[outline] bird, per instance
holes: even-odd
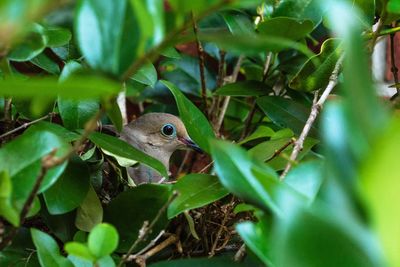
[[[181,119],[174,115],[166,113],[148,113],[141,116],[124,126],[120,134],[119,138],[135,148],[159,160],[169,172],[169,164],[172,153],[179,149],[191,149],[203,154],[203,150],[192,140],[188,134],[185,126]],[[138,167],[127,167],[128,174],[133,181],[137,185],[145,183],[161,183],[165,181],[166,177],[162,177],[159,173],[148,167],[140,164]]]

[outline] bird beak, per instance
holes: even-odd
[[[185,146],[194,150],[199,153],[204,153],[204,151],[195,143],[189,138],[179,138],[179,139]]]

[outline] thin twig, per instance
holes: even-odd
[[[310,114],[302,131],[298,139],[295,143],[295,145],[288,162],[283,172],[280,177],[281,180],[283,180],[291,168],[293,163],[296,159],[303,147],[304,142],[310,130],[324,103],[333,89],[337,85],[338,77],[341,66],[344,59],[344,54],[342,54],[338,60],[330,77],[329,82],[327,86],[317,102],[317,94],[315,95],[314,102],[312,106]]]
[[[248,116],[247,116],[245,121],[245,125],[243,129],[242,133],[239,140],[241,141],[242,140],[247,136],[250,129],[251,123],[253,119],[257,109],[257,105],[255,97],[252,102],[250,110]]]
[[[214,160],[212,161],[208,164],[202,169],[197,173],[204,173],[214,162]]]
[[[170,245],[175,243],[179,241],[179,237],[177,235],[173,234],[159,244],[145,253],[145,254],[138,256],[137,255],[136,261],[138,264],[142,263],[142,265],[145,261],[159,252]]]
[[[130,256],[136,248],[147,236],[147,235],[151,233],[152,229],[159,219],[164,213],[168,207],[171,202],[178,196],[178,192],[174,191],[171,196],[161,209],[158,212],[150,224],[146,221],[144,222],[142,227],[139,231],[139,235],[138,237],[132,245],[127,252],[121,259],[117,267],[121,267],[129,258],[129,254]]]
[[[246,253],[246,248],[245,244],[242,244],[238,251],[236,253],[234,257],[234,261],[237,262],[241,262]]]
[[[272,57],[272,52],[269,52],[266,58],[266,60],[264,66],[262,82],[265,82],[268,76],[268,73],[270,68]]]
[[[226,96],[224,99],[222,107],[214,130],[217,133],[219,133],[221,127],[225,116],[226,111],[230,101],[230,96]],[[229,83],[233,83],[236,82],[238,75],[240,71],[241,65],[244,57],[241,55],[239,57],[232,74],[229,78]]]
[[[281,154],[288,146],[295,143],[296,141],[296,139],[294,138],[292,138],[280,148],[276,150],[275,150],[274,154],[265,162],[269,162],[270,161]]]
[[[213,257],[215,254],[215,253],[219,239],[220,239],[223,229],[226,228],[225,224],[227,223],[230,212],[234,202],[234,198],[232,195],[231,201],[227,204],[225,214],[220,226],[216,235],[216,237],[212,245],[211,250],[209,253],[209,258]]]
[[[394,100],[400,93],[400,87],[398,75],[398,69],[396,65],[395,48],[395,33],[391,33],[393,34],[390,34],[390,45],[391,63],[391,70],[395,84],[396,91],[397,91],[391,98],[391,100]]]
[[[149,244],[137,253],[129,256],[127,261],[131,261],[139,256],[144,253],[155,245],[161,237],[165,234],[165,230],[162,230],[154,239],[149,242]]]
[[[203,100],[203,106],[205,111],[207,111],[207,96],[206,87],[207,89],[205,74],[205,67],[204,50],[202,45],[198,37],[198,28],[196,20],[194,14],[193,10],[191,14],[191,15],[193,27],[193,31],[195,35],[195,39],[196,43],[198,56],[199,60],[200,80],[201,80],[201,96]]]
[[[37,119],[30,122],[25,123],[18,127],[1,135],[0,134],[0,139],[2,139],[9,135],[10,135],[23,129],[25,129],[31,125],[47,119],[50,117],[52,117],[56,114],[52,112],[42,117]]]
[[[384,19],[382,16],[378,21],[376,27],[376,29],[371,35],[370,47],[369,48],[372,53],[373,51],[377,40],[380,35],[380,32],[383,26],[383,23]],[[387,12],[383,11],[384,12],[383,16],[385,16],[384,14]]]

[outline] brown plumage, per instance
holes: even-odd
[[[198,151],[201,151],[199,147],[191,140],[183,123],[179,118],[173,115],[165,113],[149,113],[140,117],[123,128],[120,138],[136,148],[157,159],[169,170],[169,164],[170,158],[173,152],[178,149],[191,148]],[[134,167],[128,168],[128,173],[135,183],[135,184],[148,183],[158,183],[164,180],[159,174],[146,166],[141,165],[138,167]]]

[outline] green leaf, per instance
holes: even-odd
[[[83,129],[85,125],[91,118],[95,116],[99,109],[99,104],[97,101],[89,100],[81,101],[77,101],[60,98],[58,100],[58,105],[60,113],[63,123],[64,127],[70,130]]]
[[[12,183],[10,178],[7,172],[6,171],[2,171],[1,173],[0,171],[0,215],[3,217],[14,226],[18,226],[19,222],[19,214],[17,210],[13,207],[11,202],[12,190]]]
[[[105,209],[105,222],[109,222],[117,228],[120,238],[118,252],[126,252],[133,243],[138,237],[139,230],[142,228],[144,221],[152,221],[160,210],[167,202],[171,193],[170,186],[154,184],[143,184],[123,192],[113,199]],[[147,238],[150,240],[156,236],[161,230],[165,228],[168,222],[166,214],[163,214],[152,229],[152,234]]]
[[[62,214],[71,211],[79,206],[85,198],[89,189],[90,177],[88,167],[79,157],[75,156],[69,162],[65,170],[61,176],[44,194],[44,199],[47,207],[50,214]]]
[[[180,59],[181,57],[181,56],[177,50],[173,47],[168,47],[167,49],[163,50],[164,51],[160,54],[168,58],[176,59]]]
[[[319,160],[312,161],[308,161],[300,164],[292,168],[285,178],[284,182],[303,195],[309,199],[309,205],[313,202],[324,180],[323,169],[323,162]]]
[[[152,168],[160,173],[163,177],[168,177],[168,173],[163,164],[154,158],[135,148],[124,141],[112,136],[96,132],[93,132],[88,138],[99,147],[121,157],[133,160],[138,161]]]
[[[88,237],[88,247],[91,253],[97,257],[95,258],[100,258],[108,255],[112,253],[116,249],[118,245],[119,237],[117,231],[114,226],[110,225],[111,224],[102,223],[93,228]]]
[[[268,266],[275,266],[272,262],[269,254],[271,254],[270,242],[269,237],[270,235],[267,222],[263,219],[256,223],[248,221],[240,223],[236,225],[236,229],[239,234],[244,241],[247,246]]]
[[[118,132],[121,132],[123,125],[123,121],[122,114],[117,101],[113,101],[111,104],[111,105],[107,110],[107,115],[112,122],[114,126]]]
[[[51,267],[55,266],[66,267],[73,267],[73,264],[67,259],[61,256],[59,248],[55,240],[49,235],[36,229],[31,228],[31,233],[34,244],[37,250],[39,261],[42,267]]]
[[[307,36],[312,30],[314,26],[312,21],[308,20],[300,20],[287,17],[278,17],[274,18],[268,19],[258,24],[257,28],[261,35],[271,38],[279,37],[291,40],[296,41]]]
[[[92,254],[87,245],[77,242],[69,242],[65,244],[64,248],[66,252],[70,255],[91,261],[92,262],[97,258]]]
[[[309,92],[312,91],[325,88],[327,86],[330,77],[338,59],[342,51],[339,45],[339,41],[336,39],[328,39],[322,44],[320,53],[307,61],[302,67],[298,73],[293,77],[289,84],[292,89]]]
[[[1,251],[0,252],[0,266],[31,267],[41,267],[38,260],[37,253],[32,254],[32,250],[35,250],[35,246],[32,242],[31,235],[29,229],[23,227],[18,229],[16,236],[13,239],[12,243]]]
[[[116,95],[120,89],[120,85],[112,80],[95,76],[87,76],[89,75],[83,77],[77,76],[72,77],[65,81],[60,83],[54,77],[36,77],[25,80],[19,79],[5,79],[0,80],[0,94],[12,97],[22,98],[31,100],[32,98],[39,97],[48,99],[49,98],[55,98],[59,96],[63,98],[74,99],[79,99],[98,98]],[[18,91],[14,89],[18,87]]]
[[[176,190],[179,194],[177,198],[172,202],[168,208],[168,218],[170,219],[185,211],[204,206],[217,200],[220,199],[228,194],[228,192],[220,183],[217,177],[212,175],[204,174],[189,174],[179,179],[177,183],[173,185],[173,190]]]
[[[299,103],[294,100],[273,96],[265,96],[257,99],[257,104],[272,121],[277,125],[284,128],[289,128],[293,130],[296,134],[300,134],[307,120],[311,110]],[[312,125],[310,132],[310,136],[317,136],[317,129]]]
[[[383,250],[391,266],[396,266],[400,264],[400,257],[398,253],[400,246],[400,240],[394,237],[400,233],[400,216],[397,211],[398,207],[397,205],[399,198],[398,194],[400,187],[398,176],[400,169],[399,165],[397,161],[400,145],[398,141],[398,134],[400,130],[400,123],[398,118],[394,118],[386,131],[379,138],[367,158],[362,164],[361,178],[358,182],[360,190],[365,201],[370,214],[372,217],[372,223],[373,227],[376,231],[383,246]]]
[[[65,28],[55,27],[45,27],[44,32],[44,33],[47,37],[48,40],[47,45],[49,47],[59,47],[68,44],[71,39],[72,35],[70,31],[69,30]]]
[[[88,232],[92,230],[95,226],[103,221],[103,209],[100,201],[95,191],[90,184],[89,190],[85,198],[81,204],[78,208],[75,220],[75,224],[78,229]]]
[[[60,69],[57,63],[55,62],[44,53],[40,53],[40,54],[31,60],[32,63],[42,69],[52,74],[58,74],[60,73]]]
[[[157,81],[158,75],[157,76],[157,71],[153,64],[150,62],[148,62],[142,66],[131,78],[132,79],[142,84],[154,87]]]
[[[222,11],[221,14],[230,32],[234,35],[250,35],[255,33],[254,26],[251,19],[250,18],[246,13],[235,10],[230,10],[226,11]]]
[[[31,131],[32,130],[38,131],[40,130],[44,130],[49,131],[55,134],[59,137],[66,142],[70,142],[78,140],[80,137],[80,135],[74,132],[72,132],[66,129],[60,125],[59,124],[42,121],[30,126]]]
[[[208,139],[215,136],[212,127],[203,113],[188,99],[184,95],[180,90],[171,83],[163,80],[162,83],[167,86],[174,96],[179,111],[180,117],[185,125],[190,137],[201,147],[204,151],[209,152],[209,148]]]
[[[298,51],[308,57],[312,57],[314,54],[309,50],[307,46],[299,42],[295,42],[290,39],[286,38],[278,37],[267,37],[260,34],[250,35],[233,35],[222,32],[220,33],[199,33],[199,37],[202,41],[211,42],[217,44],[219,48],[236,54],[251,55],[256,55],[260,53],[268,51],[273,52],[279,52],[284,50],[293,49]]]
[[[211,142],[211,152],[216,172],[222,184],[232,193],[257,206],[267,210],[271,209],[275,213],[280,214],[281,212],[277,204],[274,200],[272,194],[281,184],[276,173],[266,165],[254,160],[248,155],[246,151],[236,145],[231,144],[223,141],[215,141],[217,140]],[[262,173],[263,177],[257,176],[255,170],[258,169],[258,173]]]
[[[253,140],[260,139],[258,138],[272,137],[275,133],[271,128],[266,126],[260,125],[253,133],[238,143],[239,145],[244,144]]]
[[[78,3],[75,16],[75,34],[81,51],[89,65],[93,68],[116,75],[120,75],[124,72],[137,56],[139,52],[143,50],[144,46],[141,36],[143,33],[140,28],[140,22],[135,14],[129,1],[123,0],[116,2],[89,0],[80,0]],[[133,31],[135,35],[133,39],[131,35]]]
[[[63,141],[57,136],[49,131],[29,129],[17,138],[3,146],[0,150],[0,170],[8,172],[10,176],[13,190],[11,198],[13,207],[18,211],[20,211],[33,188],[41,168],[41,159],[56,149],[56,156],[60,157],[66,153],[69,149],[69,145]],[[51,169],[46,173],[39,189],[39,193],[44,191],[57,181],[65,168],[67,163],[65,162]]]
[[[315,28],[321,22],[323,13],[320,7],[320,2],[317,0],[281,0],[275,8],[272,14],[272,17],[286,17],[304,20],[304,19],[308,19],[312,21]]]
[[[29,33],[24,40],[20,43],[12,50],[8,56],[9,59],[13,61],[28,61],[32,59],[41,53],[45,48],[47,44],[47,38],[44,34],[44,28],[37,24],[33,24],[35,25],[30,26]]]
[[[263,142],[255,146],[249,150],[250,155],[251,155],[258,160],[264,162],[270,160],[275,154],[278,151],[291,142],[292,138],[288,137],[289,138],[283,138],[275,139]]]
[[[367,231],[364,225],[360,224],[357,219],[352,219],[347,216],[339,213],[336,208],[320,205],[314,205],[313,210],[300,210],[283,220],[277,220],[276,225],[275,232],[270,242],[273,246],[275,257],[276,266],[288,267],[293,266],[303,267],[318,266],[334,267],[338,266],[365,267],[373,267],[385,266],[380,255],[380,249],[373,234]]]
[[[227,84],[216,90],[215,93],[216,95],[231,96],[259,96],[266,95],[271,91],[267,86],[267,85],[263,83],[258,81],[247,80],[245,81],[241,81],[233,83]]]

